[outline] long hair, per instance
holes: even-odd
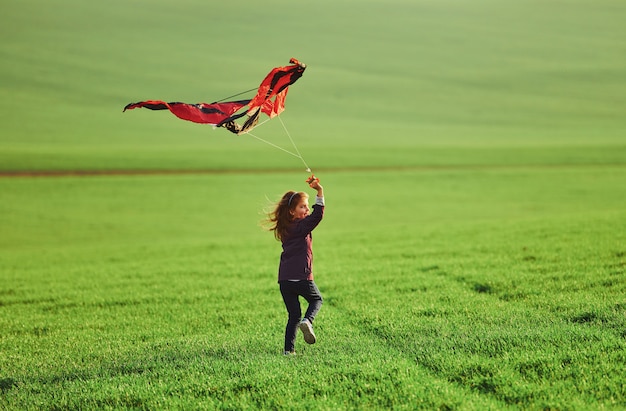
[[[288,234],[289,226],[293,220],[293,216],[290,211],[293,211],[303,198],[308,198],[308,194],[304,192],[289,191],[286,192],[275,206],[273,210],[269,212],[267,221],[269,224],[268,230],[273,232],[276,239],[280,241],[284,240]]]

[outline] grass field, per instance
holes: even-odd
[[[475,410],[532,409],[626,409],[626,190],[626,49],[626,6],[614,1],[436,1],[286,2],[112,1],[104,3],[69,1],[3,0],[0,24],[0,409],[410,409]],[[125,103],[146,99],[207,103],[256,86],[271,67],[286,64],[292,55],[309,64],[304,76],[290,89],[284,121],[302,153],[325,186],[328,213],[315,234],[316,280],[326,301],[315,324],[319,342],[307,347],[299,336],[295,358],[280,355],[286,314],[275,282],[280,245],[260,227],[264,208],[288,189],[307,187],[301,160],[249,138],[178,120],[168,113],[137,110],[121,114]],[[289,141],[277,121],[259,127],[258,135],[289,149]]]
[[[208,103],[257,86],[272,67],[286,64],[292,55],[309,65],[302,79],[290,90],[284,120],[307,161],[315,168],[393,164],[407,166],[441,164],[619,162],[626,156],[623,137],[626,88],[624,6],[614,1],[523,1],[515,3],[484,0],[469,3],[456,0],[432,1],[290,2],[280,1],[219,4],[189,0],[174,2],[138,0],[93,4],[75,1],[3,0],[0,73],[4,87],[0,88],[0,169],[231,169],[298,168],[299,161],[253,139],[232,136],[222,131],[177,120],[167,112],[132,111],[121,114],[126,103],[148,99]],[[278,121],[259,128],[259,136],[290,147]]]

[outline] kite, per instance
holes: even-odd
[[[138,108],[146,108],[152,110],[168,110],[181,119],[197,123],[210,124],[216,127],[222,127],[238,135],[250,132],[258,123],[260,115],[264,114],[271,119],[283,112],[285,107],[285,101],[289,86],[293,84],[303,75],[306,65],[291,57],[289,66],[277,67],[271,70],[260,84],[253,99],[221,102],[188,104],[180,102],[166,102],[158,100],[149,100],[126,105],[123,111]],[[242,125],[235,121],[247,116]]]

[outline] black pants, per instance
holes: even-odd
[[[285,331],[284,351],[293,351],[295,347],[295,342],[299,323],[302,315],[299,297],[302,296],[309,304],[305,314],[304,318],[313,323],[315,317],[322,305],[322,297],[314,281],[303,280],[301,281],[283,281],[279,282],[281,292],[288,314],[288,320]]]

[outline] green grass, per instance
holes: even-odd
[[[626,193],[622,188],[626,179],[624,5],[608,0],[498,2],[494,0],[294,2],[111,1],[104,3],[70,1],[6,0],[0,18],[0,172],[162,171],[154,174],[0,178],[0,409],[317,409],[564,410],[625,408],[626,316]],[[280,245],[260,227],[264,208],[288,189],[305,187],[301,161],[251,138],[181,121],[168,113],[139,110],[121,113],[125,103],[146,99],[207,103],[256,86],[271,67],[286,64],[293,55],[309,65],[304,77],[290,89],[284,121],[304,157],[325,185],[328,213],[315,234],[316,280],[326,301],[315,324],[319,342],[309,347],[299,338],[296,358],[283,358],[281,351],[286,314],[275,282]],[[280,122],[273,120],[256,130],[259,136],[290,149]]]
[[[257,86],[271,67],[286,64],[293,55],[309,65],[303,77],[291,88],[283,119],[312,169],[392,163],[404,166],[451,164],[519,162],[571,163],[593,152],[590,162],[622,162],[626,155],[624,139],[626,94],[626,60],[623,48],[625,6],[612,0],[559,2],[528,1],[511,3],[489,0],[468,3],[459,1],[271,2],[212,3],[189,0],[176,2],[114,1],[98,4],[74,1],[9,0],[4,3],[0,31],[0,77],[4,83],[0,90],[0,170],[39,169],[256,169],[263,168],[300,169],[300,161],[253,139],[178,120],[169,113],[144,110],[121,112],[126,103],[147,99],[208,103]],[[279,122],[272,121],[257,130],[260,136],[290,149],[290,144]],[[472,149],[459,155],[458,149]]]
[[[518,168],[479,170],[340,172],[327,176],[328,215],[316,234],[317,281],[326,300],[317,322],[318,344],[308,347],[299,338],[296,359],[280,356],[285,315],[275,281],[279,245],[258,226],[265,201],[294,183],[291,174],[242,174],[186,176],[0,179],[3,198],[0,226],[4,232],[0,256],[3,287],[0,295],[3,405],[10,408],[196,408],[217,409],[314,407],[323,409],[388,408],[502,409],[507,407],[569,409],[625,406],[623,373],[626,302],[624,298],[625,236],[624,193],[614,187],[625,178],[623,167]]]

